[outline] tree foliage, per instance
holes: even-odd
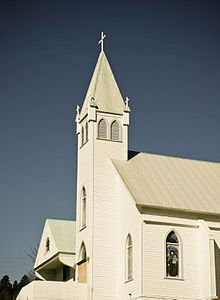
[[[30,271],[26,273],[28,274],[23,275],[19,283],[16,279],[13,284],[11,283],[8,275],[4,275],[0,281],[0,300],[15,300],[21,289],[32,281],[37,279],[35,275],[34,269]],[[37,253],[37,248],[35,247],[30,246],[29,250],[27,253],[25,250],[26,255],[30,258],[33,264],[35,260]]]
[[[25,274],[21,279],[19,283],[15,280],[13,284],[10,283],[10,280],[8,275],[4,275],[0,281],[0,300],[15,300],[18,294],[22,288],[26,285],[30,283],[30,281],[27,275]]]

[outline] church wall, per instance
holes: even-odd
[[[118,205],[118,252],[119,259],[118,271],[118,280],[119,300],[125,300],[129,299],[129,293],[133,299],[141,295],[141,236],[142,226],[141,221],[142,219],[140,214],[133,199],[119,176],[117,174],[118,198],[117,196],[118,201],[117,205]],[[132,265],[133,269],[133,273],[132,280],[126,282],[126,240],[129,233],[132,239],[133,251],[133,263]]]
[[[199,239],[198,228],[177,225],[172,222],[172,218],[169,219],[169,224],[154,223],[154,222],[145,223],[143,227],[143,295],[150,297],[169,297],[177,299],[190,298],[199,298],[199,274],[200,270],[199,265],[200,261],[199,252]],[[173,228],[178,235],[180,243],[180,256],[182,263],[180,261],[180,274],[179,278],[166,278],[166,248],[165,243],[167,235]]]
[[[57,249],[55,243],[55,242],[51,233],[50,228],[47,222],[46,220],[46,222],[43,231],[39,247],[35,263],[34,267],[36,268],[36,267],[40,265],[47,260],[52,257],[57,253]],[[46,239],[49,238],[50,242],[50,250],[48,251],[46,251]]]
[[[117,119],[120,124],[122,120],[122,116],[104,114],[98,113],[97,122],[89,121],[89,141],[81,147],[81,137],[79,133],[78,138],[78,166],[77,189],[77,246],[76,261],[79,261],[79,252],[82,242],[85,243],[88,260],[87,261],[87,282],[89,299],[93,295],[93,299],[105,299],[108,295],[108,299],[116,299],[117,273],[117,250],[116,242],[117,228],[115,225],[117,220],[116,193],[115,171],[110,158],[119,159],[125,159],[127,155],[127,126],[123,126],[120,131],[123,141],[117,142],[106,140],[101,140],[97,139],[97,123],[103,116],[108,123],[110,135],[110,125],[113,120]],[[81,189],[85,185],[87,197],[87,226],[83,229],[80,228],[80,199]],[[76,281],[77,279],[77,270],[76,272]]]
[[[220,224],[218,224],[218,226],[219,228],[213,228],[211,231],[214,237],[214,247],[215,265],[215,270],[216,288],[216,294],[219,298],[220,297]]]
[[[77,220],[76,227],[76,263],[79,262],[80,250],[82,243],[84,243],[86,248],[86,254],[88,258],[87,265],[87,276],[88,296],[91,292],[91,267],[92,269],[91,260],[91,250],[92,242],[91,237],[92,233],[92,226],[93,196],[92,192],[93,180],[93,152],[92,147],[93,133],[93,129],[94,123],[89,121],[89,133],[88,140],[82,147],[81,140],[81,134],[78,135],[78,155],[77,180],[77,193],[76,222]],[[81,226],[81,193],[84,186],[86,190],[86,227],[82,229]],[[77,282],[78,274],[78,268],[76,268],[76,272],[75,277]],[[81,125],[85,126],[85,119]]]
[[[22,300],[28,300],[26,299],[33,300],[46,300],[44,299],[51,300],[58,300],[56,299],[63,300],[74,300],[72,299],[83,300],[88,299],[87,296],[87,292],[86,285],[82,284],[74,283],[71,281],[66,282],[56,281],[43,281],[37,280],[39,281],[33,281],[24,287],[22,289],[17,297],[17,299]]]
[[[98,140],[95,135],[94,141],[94,221],[93,246],[93,297],[98,300],[111,299],[117,299],[117,269],[118,265],[117,246],[117,233],[118,229],[117,222],[117,204],[116,181],[115,170],[110,159],[110,158],[117,159],[122,159],[125,157],[124,144],[121,142],[116,142],[105,140]],[[98,132],[95,129],[95,134]],[[108,118],[109,123],[110,125],[110,120]]]
[[[200,298],[211,298],[212,291],[211,290],[212,280],[211,273],[213,273],[214,269],[212,268],[211,261],[211,254],[212,249],[210,249],[210,235],[209,237],[210,232],[208,228],[206,223],[202,220],[198,220],[199,228],[199,247],[200,251],[199,255],[200,259],[199,264],[199,268],[200,270],[199,275],[200,285],[199,283],[200,293]]]

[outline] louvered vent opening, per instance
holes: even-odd
[[[111,139],[114,141],[119,141],[119,124],[115,121],[114,121],[111,126]]]
[[[107,125],[106,123],[103,119],[99,122],[98,127],[98,138],[101,139],[106,139],[107,137]]]

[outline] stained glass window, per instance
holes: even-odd
[[[179,242],[176,234],[174,230],[172,230],[168,235],[166,241],[166,273],[167,277],[179,277]]]

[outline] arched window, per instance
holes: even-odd
[[[50,249],[50,240],[48,236],[46,240],[46,244],[45,247],[47,253]]]
[[[133,249],[132,240],[130,234],[127,236],[126,245],[126,281],[131,280],[133,277]]]
[[[79,261],[77,265],[78,265],[78,282],[82,283],[86,283],[87,279],[87,257],[85,245],[83,242],[80,249],[79,257]]]
[[[169,277],[179,277],[179,241],[177,236],[174,230],[173,230],[168,233],[166,240],[166,276]]]
[[[104,119],[101,119],[98,124],[98,138],[101,139],[107,139],[107,125]]]
[[[85,187],[82,188],[81,197],[81,227],[85,227],[86,225],[86,192]]]
[[[89,141],[88,140],[88,122],[86,122],[85,127],[85,142]]]
[[[82,126],[81,131],[81,146],[83,146],[84,142],[84,129]]]
[[[111,140],[115,141],[119,141],[119,125],[117,121],[113,121],[111,125]]]

